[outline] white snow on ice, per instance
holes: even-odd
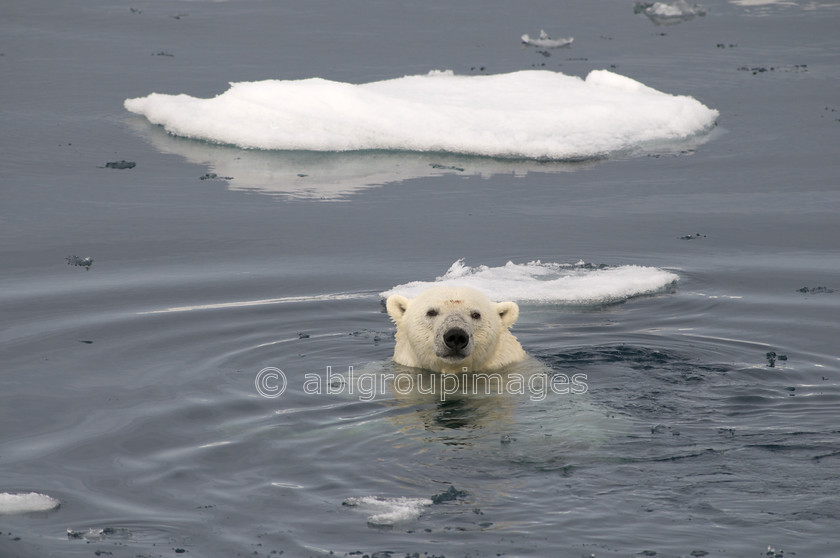
[[[384,298],[397,293],[412,298],[432,285],[464,285],[474,287],[495,301],[510,300],[522,302],[575,305],[603,304],[621,302],[635,296],[648,295],[664,292],[679,279],[678,275],[658,268],[633,265],[600,268],[579,262],[575,264],[544,263],[537,261],[521,264],[509,263],[499,267],[478,266],[472,267],[465,265],[463,260],[457,260],[445,274],[432,282],[416,281],[397,286],[379,294]]]
[[[358,507],[363,510],[375,513],[367,518],[368,524],[378,526],[387,526],[416,519],[422,512],[424,508],[433,504],[431,499],[402,497],[396,498],[383,498],[370,496],[355,498],[347,498],[342,504],[346,506]]]
[[[493,75],[462,76],[446,70],[363,84],[342,83],[319,78],[232,83],[227,91],[211,99],[155,93],[123,102],[126,109],[164,127],[170,134],[245,148],[271,150],[340,151],[379,150],[442,152],[509,158],[573,160],[602,157],[612,153],[637,151],[649,145],[680,141],[709,131],[720,114],[693,98],[660,92],[632,79],[604,70],[594,70],[584,79],[541,69]]]
[[[60,502],[56,499],[44,494],[31,492],[29,493],[0,493],[0,514],[17,514],[52,510],[59,506]]]

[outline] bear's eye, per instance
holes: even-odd
[[[472,319],[477,320],[481,319],[481,315],[480,312],[476,311],[472,311],[470,315]]]
[[[426,314],[427,317],[435,317],[438,315],[438,311],[435,309],[429,309]]]

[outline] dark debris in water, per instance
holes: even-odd
[[[805,286],[797,290],[797,292],[808,294],[826,294],[835,293],[834,289],[829,288],[824,286],[810,287]]]
[[[834,116],[834,115],[830,113],[835,113],[839,112],[835,108],[826,106],[824,110],[824,112],[828,112],[830,116]],[[840,118],[835,118],[835,121],[840,122]],[[824,118],[825,118],[825,114],[823,114],[819,117]]]
[[[464,491],[457,490],[454,486],[450,486],[448,490],[437,494],[431,497],[433,504],[439,504],[450,501],[465,497],[468,494]]]
[[[756,75],[768,72],[791,72],[796,73],[807,72],[807,64],[797,64],[790,66],[782,66],[778,67],[772,66],[768,67],[762,66],[753,67],[743,66],[737,68],[738,71],[750,72],[754,75]]]
[[[226,180],[228,181],[233,180],[233,177],[224,176],[220,176],[215,173],[207,173],[202,176],[198,178],[201,180]]]
[[[99,168],[106,168],[122,170],[135,168],[136,163],[132,161],[121,160],[119,161],[111,162],[107,162],[104,167]]]
[[[375,345],[384,339],[387,340],[393,340],[395,337],[395,332],[382,332],[365,329],[354,331],[349,334],[350,336],[365,339],[372,339]]]
[[[681,235],[680,239],[685,240],[690,240],[702,238],[706,238],[706,234],[696,233],[692,235],[691,234],[682,236]]]
[[[453,170],[461,172],[464,172],[465,169],[460,167],[443,165],[438,163],[430,163],[429,166],[434,169],[449,170]]]
[[[65,258],[68,265],[74,266],[85,267],[88,271],[94,262],[93,258],[89,257],[82,258],[76,255],[72,255]]]
[[[775,352],[771,351],[766,353],[766,358],[768,362],[768,367],[774,368],[777,360],[782,361],[787,361],[788,359],[787,355],[779,355]]]

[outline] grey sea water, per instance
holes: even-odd
[[[0,492],[43,492],[62,501],[58,510],[0,517],[0,556],[455,556],[835,556],[840,545],[840,355],[837,344],[840,313],[840,7],[830,2],[704,1],[705,14],[680,23],[658,26],[630,2],[320,2],[30,1],[0,5]],[[123,110],[122,100],[155,91],[211,97],[235,81],[320,77],[357,83],[447,68],[463,74],[499,73],[539,67],[584,77],[592,69],[609,69],[662,91],[693,96],[722,114],[708,142],[649,154],[578,163],[501,162],[435,154],[325,154],[248,152],[173,138]],[[412,280],[433,280],[462,257],[470,266],[532,261],[656,266],[681,276],[673,291],[613,305],[564,306],[524,305],[515,332],[524,347],[554,373],[586,375],[586,397],[480,397],[440,401],[381,393],[369,400],[325,380],[320,395],[304,391],[305,376],[388,369],[394,333],[377,293]],[[284,371],[287,390],[277,399],[259,396],[254,377],[267,366]],[[575,42],[546,56],[518,39],[541,30]],[[377,506],[347,505],[375,497],[402,520],[371,522]],[[439,504],[420,504],[451,489]]]

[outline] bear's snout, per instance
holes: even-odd
[[[456,352],[460,353],[469,343],[470,338],[468,333],[463,329],[459,327],[453,327],[445,332],[443,338],[446,347]]]
[[[462,320],[447,320],[438,331],[437,339],[435,345],[435,352],[438,357],[444,359],[451,361],[459,361],[465,359],[471,355],[473,351],[473,338],[471,333],[464,325]]]

